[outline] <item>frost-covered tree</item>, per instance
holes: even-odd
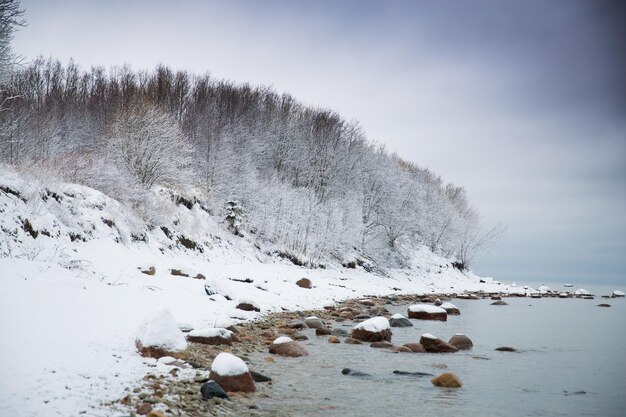
[[[11,46],[11,42],[16,28],[25,25],[25,20],[23,19],[24,11],[20,8],[20,4],[19,0],[0,0],[0,82],[4,81],[8,78],[9,74],[17,60],[17,58]]]
[[[192,149],[175,120],[159,107],[153,104],[141,101],[118,113],[111,126],[109,145],[109,151],[113,160],[119,167],[124,169],[144,187],[149,188],[156,184],[172,186],[179,186],[189,179],[190,174]]]
[[[235,200],[230,200],[226,202],[224,212],[224,219],[227,224],[228,229],[234,234],[238,236],[243,236],[242,231],[244,215],[243,209],[239,201]]]

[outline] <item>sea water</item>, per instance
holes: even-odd
[[[311,356],[300,358],[275,358],[275,362],[269,364],[262,353],[253,355],[254,367],[274,378],[272,385],[261,389],[268,395],[258,396],[259,412],[274,415],[315,416],[412,416],[421,415],[444,416],[626,416],[626,302],[625,298],[601,299],[599,295],[612,293],[608,288],[584,287],[598,296],[593,300],[546,298],[503,298],[510,305],[493,307],[490,300],[451,300],[461,311],[461,316],[449,316],[446,322],[412,320],[414,327],[393,329],[392,344],[399,345],[409,342],[418,342],[422,333],[431,333],[446,341],[457,332],[468,335],[474,343],[473,349],[452,354],[396,353],[361,345],[329,344],[326,337],[315,336],[314,330],[302,331],[311,339],[303,342]],[[463,381],[463,387],[459,389],[438,388],[432,385],[429,377],[404,376],[392,374],[394,370],[439,374],[452,371]],[[369,373],[371,377],[357,377],[341,374],[343,367]],[[387,306],[389,311],[406,315],[408,306]],[[514,347],[518,352],[500,352],[493,349],[502,346]],[[350,331],[353,323],[345,322],[332,325]],[[556,290],[575,290],[579,286],[572,288],[552,288]],[[609,303],[611,307],[597,307],[601,303]]]

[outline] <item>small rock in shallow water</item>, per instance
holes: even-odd
[[[255,382],[268,382],[272,381],[272,379],[258,372],[254,371],[250,371],[250,373],[252,377]]]
[[[315,332],[316,335],[319,336],[323,336],[330,335],[332,334],[332,330],[328,328],[324,327],[320,328],[317,328]]]
[[[335,344],[340,343],[340,339],[336,336],[330,336],[328,340],[329,343],[331,343]]]
[[[395,371],[394,369],[393,374],[399,375],[416,376],[420,377],[425,376],[434,376],[434,375],[430,373],[420,372],[411,372],[396,370]]]
[[[226,393],[223,389],[217,382],[211,380],[201,385],[201,390],[202,398],[206,400],[214,398],[218,398],[229,399],[228,395]]]
[[[315,329],[323,327],[323,321],[319,318],[315,316],[310,316],[305,319],[305,324],[310,328],[315,328]]]
[[[360,371],[356,371],[349,368],[345,368],[341,371],[343,375],[347,375],[359,377],[368,377],[372,375]]]
[[[460,379],[453,373],[448,372],[443,374],[442,374],[437,377],[432,379],[431,381],[435,386],[449,388],[459,388],[463,385]]]
[[[465,335],[461,334],[456,334],[450,339],[448,343],[453,346],[460,350],[467,350],[472,348],[473,347],[473,343],[469,337]]]
[[[505,347],[499,347],[495,349],[496,351],[507,352],[514,352],[518,351],[514,348],[510,347],[503,346]]]
[[[351,344],[358,345],[362,344],[362,342],[356,339],[349,337],[345,340],[344,344]]]
[[[417,353],[421,353],[426,352],[423,346],[419,343],[407,343],[402,346],[404,346],[410,349],[412,352]]]
[[[598,307],[611,307],[611,305],[610,304],[602,303],[603,304],[599,304]]]
[[[509,304],[504,301],[501,300],[495,301],[490,305],[495,305],[500,306],[507,305]]]
[[[382,341],[378,342],[374,342],[370,344],[370,347],[375,348],[392,348],[393,346],[394,345],[390,343],[385,341]]]
[[[334,328],[336,329],[332,329],[331,335],[343,337],[348,336],[348,332],[346,330],[338,328]]]
[[[413,327],[413,323],[407,318],[400,315],[396,316],[396,314],[389,319],[390,326],[393,327]]]

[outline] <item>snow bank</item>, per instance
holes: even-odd
[[[371,332],[379,332],[390,328],[389,321],[384,317],[373,317],[362,322],[356,325],[353,329],[360,329]]]
[[[172,352],[185,350],[187,347],[187,343],[183,333],[179,328],[177,323],[171,313],[165,307],[156,313],[141,325],[137,333],[137,338],[144,347],[159,347]]]
[[[216,373],[221,376],[236,376],[244,374],[249,372],[248,368],[246,364],[243,360],[232,354],[225,352],[221,352],[223,353],[218,354],[212,363],[211,367],[211,371]]]
[[[276,345],[277,344],[282,344],[287,343],[295,341],[289,337],[285,336],[283,336],[276,338],[272,343]]]
[[[231,337],[232,332],[224,328],[203,328],[193,330],[189,332],[189,336],[194,337],[220,337],[226,339]]]
[[[446,310],[443,308],[435,306],[424,304],[415,304],[417,305],[412,305],[409,307],[409,311],[414,312],[439,313],[446,313]]]

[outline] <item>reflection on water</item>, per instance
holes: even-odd
[[[258,406],[272,415],[315,416],[413,416],[417,415],[458,416],[544,416],[563,415],[622,416],[626,401],[626,361],[623,348],[626,344],[626,303],[624,299],[610,300],[611,308],[597,308],[598,300],[552,299],[535,299],[530,307],[526,299],[507,299],[508,306],[491,306],[489,300],[454,300],[461,310],[462,316],[450,316],[448,322],[429,322],[413,320],[414,327],[393,329],[392,342],[397,345],[418,341],[421,334],[428,332],[447,340],[456,332],[467,334],[474,342],[473,350],[451,354],[429,354],[395,353],[362,345],[329,344],[326,337],[317,337],[311,329],[303,331],[311,339],[304,342],[311,355],[303,358],[275,358],[273,364],[264,359],[270,354],[251,354],[255,369],[273,377],[273,384],[260,390],[269,394],[265,397],[259,394]],[[453,371],[463,382],[464,386],[458,390],[433,387],[428,376],[396,375],[393,370],[439,374]],[[341,374],[343,367],[371,374],[367,378]],[[513,346],[519,352],[498,352],[493,349],[500,346]],[[406,306],[387,306],[390,311],[406,314]]]

